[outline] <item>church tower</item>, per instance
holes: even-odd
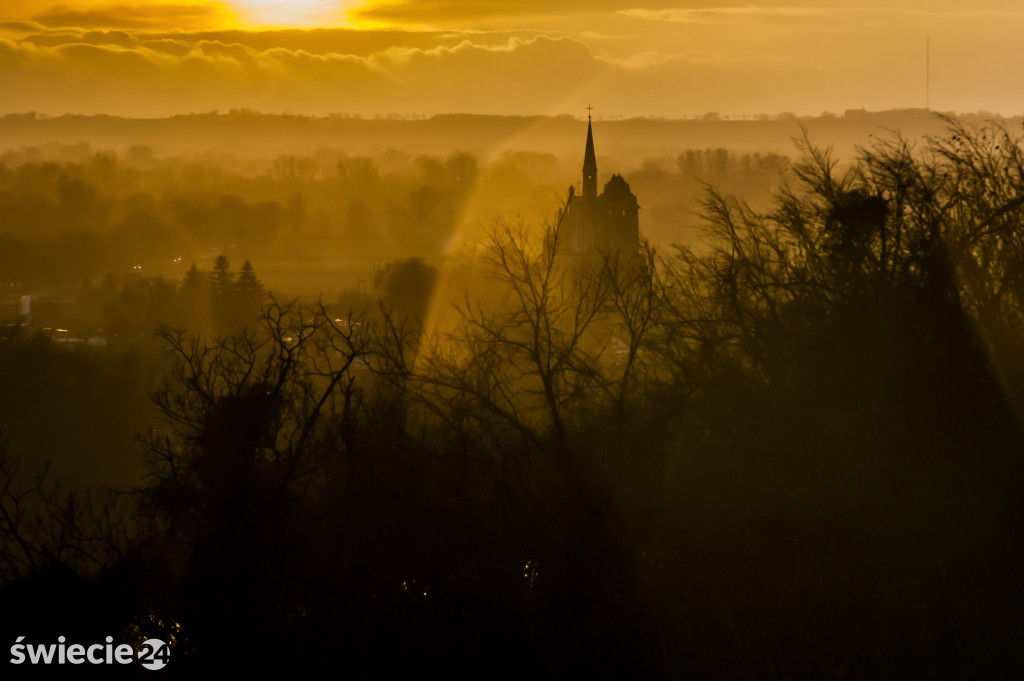
[[[559,219],[561,249],[570,252],[586,254],[613,254],[630,257],[637,253],[639,242],[639,205],[627,182],[619,174],[614,174],[600,195],[597,194],[597,167],[591,118],[588,106],[588,124],[581,191],[579,195],[575,194],[574,188],[570,186],[567,204]]]
[[[582,199],[588,202],[596,201],[597,196],[597,170],[596,157],[594,146],[591,119],[588,111],[588,128],[583,168]]]

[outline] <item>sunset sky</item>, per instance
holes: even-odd
[[[510,114],[580,114],[590,100],[597,116],[691,116],[713,111],[729,114],[817,113],[855,108],[881,109],[925,106],[926,39],[931,43],[931,104],[934,109],[1018,114],[1024,109],[1024,10],[1017,1],[989,0],[970,7],[955,0],[856,0],[852,3],[772,1],[751,4],[726,0],[480,0],[238,0],[219,2],[176,2],[172,0],[64,0],[21,0],[0,10],[0,113],[31,111],[152,116],[244,108],[267,112],[426,115],[442,112]]]

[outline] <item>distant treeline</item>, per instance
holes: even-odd
[[[445,159],[398,157],[399,168],[384,174],[374,159],[339,156],[318,160],[280,156],[255,176],[223,173],[216,165],[165,163],[144,167],[129,165],[112,153],[96,153],[79,162],[27,163],[10,168],[0,165],[0,281],[26,283],[30,288],[76,283],[111,272],[124,272],[139,268],[156,273],[231,246],[249,253],[264,254],[282,244],[317,237],[338,237],[372,241],[417,243],[433,253],[453,231],[457,213],[480,174],[474,157],[456,153]]]
[[[17,165],[0,165],[0,282],[19,285],[22,292],[95,283],[106,274],[181,275],[187,265],[228,251],[265,263],[282,259],[298,262],[322,256],[355,257],[370,250],[390,259],[416,253],[425,257],[440,255],[454,237],[477,239],[481,225],[512,214],[540,224],[555,214],[570,182],[578,181],[578,169],[564,167],[550,154],[515,151],[483,166],[470,154],[456,153],[443,157],[415,157],[392,149],[373,158],[326,151],[307,157],[287,155],[249,164],[219,160],[156,159],[149,148],[134,148],[122,157],[110,152],[96,152],[88,145],[77,145],[57,154],[67,160],[25,161],[35,155],[25,150]],[[686,151],[674,159],[652,159],[625,173],[643,207],[642,231],[656,242],[689,242],[693,237],[699,200],[706,184],[762,205],[781,184],[789,159],[774,154],[734,153],[719,148]]]
[[[160,155],[231,153],[248,159],[281,153],[311,154],[320,147],[348,148],[353,154],[373,156],[387,148],[401,148],[414,155],[438,155],[452,149],[463,149],[480,156],[515,140],[517,148],[550,150],[560,157],[578,157],[586,131],[586,120],[570,116],[510,116],[455,114],[438,115],[427,118],[277,115],[243,110],[226,111],[148,119],[109,116],[12,114],[0,117],[0,149],[18,149],[24,146],[77,145],[84,139],[103,147],[121,150],[140,145],[155,147]],[[733,150],[764,150],[787,154],[792,149],[790,138],[799,134],[802,124],[824,145],[832,145],[844,153],[884,129],[899,129],[914,137],[943,133],[943,123],[934,113],[923,108],[880,111],[850,110],[818,116],[758,115],[729,120],[713,112],[696,118],[667,118],[594,119],[598,147],[610,143],[629,156],[622,160],[633,166],[649,156],[667,153],[673,156],[689,148],[724,147]],[[1021,117],[1004,118],[996,114],[980,112],[961,115],[966,124],[994,121],[1019,128]]]

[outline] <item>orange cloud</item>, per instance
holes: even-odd
[[[627,114],[691,114],[723,102],[734,105],[744,97],[763,96],[755,80],[735,71],[673,59],[640,68],[596,56],[583,42],[567,38],[511,39],[501,46],[481,45],[465,40],[451,47],[422,48],[394,47],[366,57],[275,48],[261,51],[238,43],[150,41],[136,35],[134,45],[125,46],[123,35],[108,32],[112,42],[102,45],[80,41],[50,46],[29,41],[0,41],[0,88],[13,95],[0,103],[0,113],[33,110],[56,114],[68,112],[105,113],[150,116],[234,108],[325,114],[335,112],[371,114],[382,112],[414,113],[475,112],[518,114],[564,112],[589,99],[605,102],[605,112],[628,102]],[[662,82],[678,82],[676,90],[664,91]]]
[[[165,4],[161,3],[127,4],[101,8],[76,8],[60,5],[49,8],[33,16],[33,20],[46,27],[164,29],[171,28],[185,30],[219,27],[234,23],[234,15],[220,2],[207,2],[200,4]]]
[[[816,113],[862,107],[881,109],[924,105],[924,32],[932,33],[932,103],[938,108],[1014,112],[1024,108],[1024,94],[1004,85],[1005,74],[1024,69],[1024,55],[1018,47],[1024,16],[1012,13],[887,10],[878,9],[796,10],[789,6],[705,9],[697,14],[659,9],[653,0],[645,11],[577,14],[572,22],[551,14],[546,21],[573,30],[469,29],[439,31],[326,29],[255,31],[219,27],[196,31],[128,27],[117,29],[54,28],[23,21],[0,22],[0,103],[0,113],[28,111],[161,115],[236,108],[295,113],[422,114],[457,112],[526,114],[577,111],[581,102],[594,101],[602,115],[699,115],[711,110],[726,113]],[[495,7],[509,11],[539,6],[532,0],[496,0]],[[442,9],[454,3],[438,0],[424,6]],[[557,6],[565,11],[582,5],[572,0]],[[174,5],[165,3],[162,16],[175,16]],[[614,3],[596,0],[598,8],[612,7]]]

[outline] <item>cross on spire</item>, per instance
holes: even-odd
[[[597,199],[596,186],[597,167],[593,139],[592,126],[590,112],[594,108],[588,104],[588,119],[587,136],[583,168],[583,183],[581,197],[588,201],[593,201]]]

